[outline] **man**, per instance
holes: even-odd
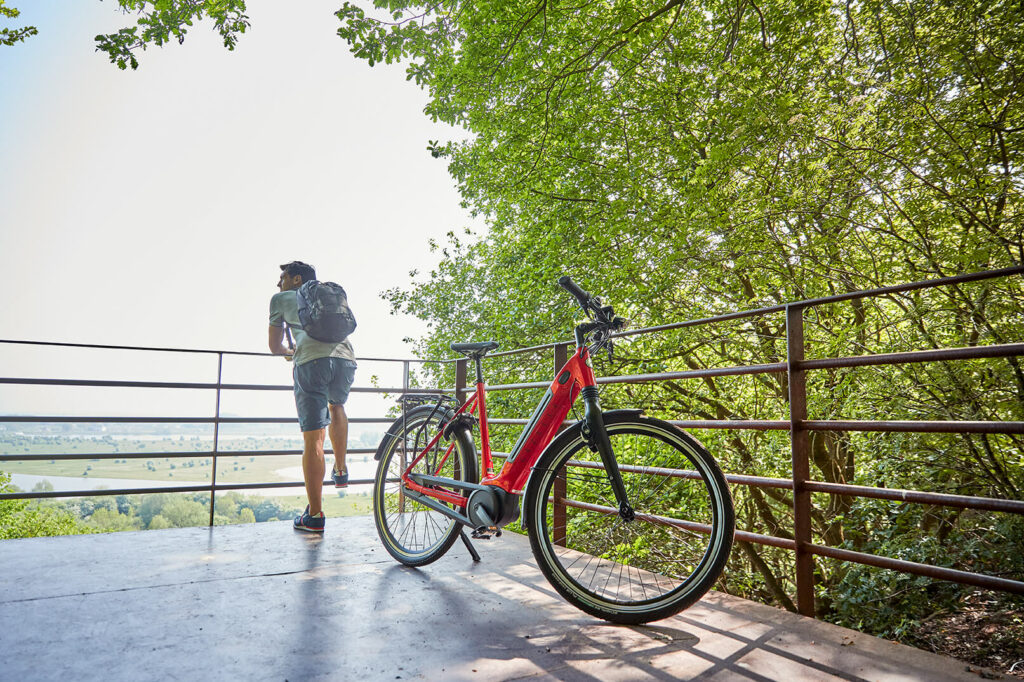
[[[305,531],[324,532],[325,518],[322,507],[322,489],[326,470],[324,449],[325,431],[329,434],[335,456],[332,478],[336,487],[345,487],[348,483],[346,459],[348,420],[344,408],[357,368],[352,347],[347,339],[339,343],[325,343],[308,336],[299,325],[296,290],[305,282],[316,279],[315,268],[299,260],[279,266],[282,270],[278,284],[280,292],[272,297],[270,307],[269,344],[271,353],[284,356],[293,363],[294,393],[300,428],[304,441],[302,462],[305,485],[309,504],[304,513],[295,519],[294,528]],[[285,345],[285,323],[294,335],[294,350]]]

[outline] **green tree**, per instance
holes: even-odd
[[[98,531],[105,532],[114,532],[134,530],[140,530],[142,527],[141,521],[135,517],[123,514],[115,509],[103,508],[99,508],[88,518],[87,523]]]
[[[209,522],[209,511],[202,503],[179,496],[170,496],[160,511],[160,515],[173,527],[180,528],[205,525]]]
[[[4,28],[0,28],[0,45],[13,46],[15,43],[24,41],[27,38],[37,34],[37,29],[32,26],[26,26],[14,29]],[[0,0],[0,16],[12,19],[18,17],[21,13],[18,9],[6,6],[6,0]]]
[[[147,526],[149,530],[154,530],[165,529],[175,527],[172,523],[162,515],[155,515],[149,522]]]
[[[80,523],[76,517],[67,511],[57,508],[34,505],[27,500],[0,500],[0,540],[33,537],[81,534],[92,532],[88,527]],[[0,493],[10,493],[17,492],[17,488],[10,483],[10,475],[0,471]]]
[[[966,3],[806,0],[696,4],[670,1],[553,6],[549,3],[379,2],[391,15],[374,17],[348,2],[339,12],[341,36],[369,63],[407,61],[409,77],[429,91],[428,115],[471,131],[467,142],[431,143],[431,154],[446,159],[468,207],[489,221],[485,234],[449,233],[433,270],[387,295],[395,308],[428,319],[432,332],[417,344],[422,356],[445,356],[449,341],[496,337],[508,348],[565,339],[573,313],[565,295],[549,283],[568,272],[645,326],[963,272],[1017,265],[1024,261],[1021,201],[1023,15],[1019,2]],[[1024,333],[1021,282],[1014,279],[816,309],[807,332],[812,357],[1012,342]],[[824,480],[1020,498],[1024,439],[1011,436],[865,436],[817,432],[811,440],[814,476]],[[1024,376],[1016,359],[965,365],[936,364],[895,370],[818,372],[812,375],[810,411],[815,417],[1020,420],[1024,411]],[[898,555],[919,544],[922,533],[940,540],[940,551],[917,551],[965,568],[995,548],[1011,548],[1014,535],[952,512],[911,512],[830,496],[818,500],[814,516],[816,541]],[[602,370],[622,374],[775,362],[785,357],[785,321],[778,317],[637,339]],[[780,418],[786,414],[788,386],[766,375],[605,389],[606,405],[644,405],[661,417]],[[792,608],[789,554],[743,544],[729,573],[735,589]],[[705,439],[728,469],[787,477],[787,441],[777,434],[712,432]],[[737,490],[741,528],[787,535],[791,500],[786,492]],[[825,615],[862,579],[845,564],[821,561],[818,575]],[[536,379],[524,361],[492,372],[494,384]],[[523,417],[527,401],[503,396],[495,399],[495,415]],[[860,530],[880,530],[881,546]]]
[[[97,49],[107,53],[111,61],[121,69],[138,69],[138,61],[135,53],[151,45],[162,46],[172,41],[183,43],[189,29],[197,22],[206,19],[212,20],[216,31],[220,34],[226,48],[233,50],[239,37],[249,26],[244,0],[208,0],[201,2],[193,0],[117,0],[122,10],[137,17],[136,26],[124,28],[116,33],[96,36]]]

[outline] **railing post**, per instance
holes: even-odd
[[[797,609],[803,616],[815,617],[814,572],[814,557],[806,548],[811,542],[811,504],[810,493],[804,485],[810,478],[809,455],[810,450],[809,435],[803,424],[807,418],[806,371],[800,367],[804,357],[803,307],[787,305],[786,310],[787,336],[787,372],[789,395],[793,488],[794,500],[794,531],[796,564]]]
[[[410,361],[404,360],[403,365],[402,401],[401,399],[403,425],[402,430],[402,437],[400,448],[402,460],[401,465],[402,472],[407,468],[409,460],[409,454],[407,451],[407,438],[405,433],[406,423],[407,404],[404,397],[409,393],[410,383],[410,377],[411,365]],[[406,497],[404,493],[404,486],[399,486],[399,496],[398,505],[400,513],[406,513]]]
[[[555,478],[553,488],[553,506],[552,510],[553,516],[552,541],[556,546],[566,547],[566,526],[567,522],[565,501],[567,493],[566,467],[563,466]],[[568,359],[568,347],[562,343],[554,346],[554,376],[558,375],[559,370],[564,366]]]
[[[209,524],[211,528],[214,524],[215,499],[216,485],[217,459],[219,444],[220,409],[221,401],[223,358],[223,352],[218,352],[218,365],[214,427],[212,459],[212,468],[210,494],[210,507]]]
[[[467,379],[468,369],[468,358],[461,358],[456,361],[455,395],[460,405],[466,398]]]

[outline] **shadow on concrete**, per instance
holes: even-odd
[[[475,564],[460,543],[437,563],[416,570],[397,565],[379,544],[371,518],[330,519],[324,536],[294,532],[291,522],[4,541],[0,545],[0,645],[3,680],[177,679],[254,680],[556,679],[589,681],[706,679],[723,680],[978,680],[963,663],[715,592],[682,614],[647,626],[617,626],[589,617],[560,599],[534,565],[527,538],[510,534],[477,545],[484,560]]]

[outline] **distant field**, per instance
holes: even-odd
[[[105,454],[154,452],[153,458],[114,459],[13,461],[0,463],[0,470],[12,473],[72,477],[117,478],[179,482],[207,482],[211,480],[213,457],[208,455],[173,458],[163,453],[202,451],[212,449],[212,443],[208,440],[181,437],[156,440],[99,438],[29,437],[5,435],[0,437],[0,453],[6,455],[29,454]],[[247,453],[269,450],[300,449],[301,443],[298,439],[276,438],[245,438],[225,442],[217,459],[217,481],[223,483],[251,483],[301,480],[301,476],[278,474],[279,470],[301,467],[301,455],[259,456]],[[368,464],[372,458],[369,454],[349,455],[350,464]],[[224,453],[224,447],[240,452],[236,454]]]

